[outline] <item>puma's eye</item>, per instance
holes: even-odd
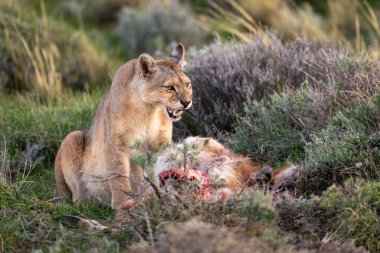
[[[189,83],[186,83],[186,87],[189,88],[191,87],[191,82],[187,82]]]
[[[164,86],[165,89],[169,91],[170,90],[171,91],[175,91],[175,87],[173,86]]]

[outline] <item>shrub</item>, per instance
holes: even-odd
[[[87,0],[83,0],[81,1],[83,13],[83,19],[93,21],[100,23],[117,21],[118,15],[123,7],[127,6],[132,7],[137,7],[142,6],[147,4],[147,0],[99,0],[95,1]]]
[[[157,50],[166,50],[168,46],[176,42],[181,42],[187,47],[194,45],[198,45],[203,42],[206,36],[206,32],[198,22],[195,16],[187,6],[179,4],[178,1],[170,1],[166,4],[156,1],[143,10],[139,10],[125,7],[121,12],[116,30],[116,34],[124,41],[128,49],[134,52],[146,52],[153,53]]]
[[[234,124],[234,133],[229,134],[227,139],[230,146],[239,152],[247,154],[260,162],[268,162],[274,165],[280,165],[288,161],[304,164],[305,174],[300,183],[300,188],[307,192],[321,192],[334,182],[339,182],[351,176],[378,178],[379,174],[375,168],[380,164],[379,154],[380,150],[379,137],[380,105],[378,95],[368,102],[357,98],[357,106],[351,109],[340,105],[335,105],[336,97],[329,95],[325,92],[319,92],[312,88],[303,88],[295,91],[272,95],[269,100],[250,103],[245,106],[245,116],[238,118]]]
[[[257,222],[263,224],[274,224],[277,222],[278,214],[276,209],[272,200],[272,196],[266,195],[261,191],[251,189],[245,192],[242,199],[241,206],[241,217],[246,218],[249,223]]]
[[[324,125],[329,116],[327,111],[331,110],[331,105],[317,90],[310,88],[305,88],[292,92],[285,92],[272,95],[268,100],[254,101],[245,105],[245,117],[238,117],[233,125],[234,132],[228,136],[227,140],[230,146],[235,150],[249,155],[259,161],[269,162],[277,164],[289,161],[298,162],[303,159],[305,142],[309,140],[309,136],[311,132],[320,130]]]
[[[311,135],[311,141],[307,143],[305,148],[306,184],[307,191],[319,192],[325,189],[334,182],[339,182],[351,176],[357,176],[373,178],[378,178],[379,176],[377,169],[380,164],[379,153],[379,134],[380,106],[370,102],[360,106],[355,109],[337,113],[337,115],[331,118],[326,128],[319,132]]]
[[[305,83],[314,88],[323,90],[329,97],[333,97],[332,103],[344,107],[354,108],[359,99],[365,99],[373,96],[376,92],[380,92],[380,82],[376,74],[380,69],[380,64],[375,61],[370,61],[364,56],[360,58],[354,58],[348,55],[346,50],[342,48],[338,49],[323,47],[321,45],[300,40],[284,43],[280,42],[275,36],[271,34],[271,40],[264,42],[255,36],[252,43],[247,44],[243,43],[213,44],[197,51],[192,52],[188,72],[189,76],[192,81],[194,90],[194,105],[188,120],[190,133],[211,136],[215,136],[224,131],[233,131],[232,124],[235,115],[244,115],[243,104],[247,102],[258,100],[275,91],[281,92],[285,88],[298,88]]]
[[[12,4],[0,3],[1,14],[0,19],[0,50],[2,57],[0,61],[0,85],[9,91],[34,91],[43,99],[60,96],[63,89],[67,88],[85,90],[101,84],[108,79],[108,75],[111,68],[107,61],[107,57],[94,46],[83,32],[76,32],[64,23],[55,20],[46,14],[46,10],[42,7],[41,13],[37,13],[30,8],[22,8],[18,1]]]
[[[101,25],[106,25],[110,23],[116,22],[119,14],[123,7],[127,6],[132,7],[141,7],[146,5],[148,1],[146,0],[99,0],[95,1],[89,0],[81,0],[77,1],[61,1],[59,5],[59,9],[67,16],[74,20],[79,21],[79,22],[84,21],[92,25],[96,24]]]
[[[326,192],[324,192],[321,199],[317,201],[318,205],[325,209],[324,213],[328,218],[327,224],[334,232],[332,235],[337,238],[345,241],[349,239],[355,240],[356,244],[364,246],[372,252],[378,252],[380,249],[380,222],[378,214],[380,209],[380,197],[379,193],[380,189],[380,182],[366,182],[362,180],[356,180],[350,179],[341,186],[332,185]]]

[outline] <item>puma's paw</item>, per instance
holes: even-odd
[[[113,209],[117,210],[122,209],[130,210],[134,208],[136,204],[136,201],[132,198],[128,198],[118,201],[113,201],[112,205]]]
[[[120,221],[124,220],[129,217],[129,210],[127,209],[119,209],[117,210],[116,211],[115,219],[116,221]]]
[[[127,218],[130,211],[135,208],[136,204],[136,202],[133,198],[129,198],[117,203],[112,207],[116,210],[116,220],[121,220]]]

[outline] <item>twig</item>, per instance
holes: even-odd
[[[146,241],[144,239],[137,230],[133,227],[131,228],[135,235],[139,238],[140,242],[142,241]]]
[[[177,193],[177,192],[172,193],[174,194],[175,199],[181,203],[185,208],[189,208],[189,207],[182,199]]]
[[[162,199],[160,191],[156,184],[155,184],[149,179],[150,178],[144,175],[145,180],[149,183],[154,190],[155,193],[159,200],[161,200]]]
[[[152,229],[151,224],[149,220],[149,218],[146,211],[145,213],[144,211],[144,218],[146,222],[147,225],[147,229],[149,234],[149,239],[151,243],[151,245],[154,249],[154,238]]]

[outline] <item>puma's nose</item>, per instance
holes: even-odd
[[[189,109],[191,106],[191,101],[188,101],[180,100],[181,103],[184,107],[184,109]]]

